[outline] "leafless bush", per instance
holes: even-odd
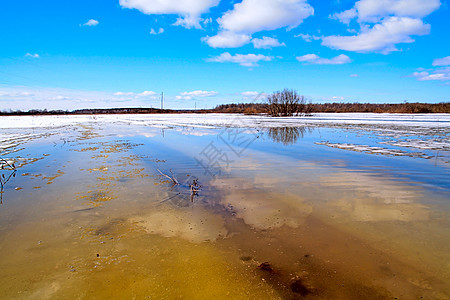
[[[283,91],[278,91],[268,96],[268,101],[267,110],[268,114],[274,117],[281,117],[286,116],[301,115],[305,114],[305,111],[308,106],[305,101],[304,96],[299,95],[295,90],[284,89]]]

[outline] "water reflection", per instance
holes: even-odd
[[[274,142],[281,143],[285,145],[290,145],[295,144],[298,140],[299,138],[303,138],[306,131],[311,132],[312,130],[311,128],[307,127],[276,127],[274,128],[269,128],[268,131],[268,135]]]
[[[346,172],[340,172],[321,177],[321,184],[323,187],[332,188],[335,195],[334,201],[330,201],[330,204],[339,211],[347,213],[354,221],[369,222],[392,221],[425,221],[429,219],[430,215],[429,207],[420,203],[420,199],[423,199],[423,193],[420,188],[394,179],[385,174],[382,178],[379,174],[367,173],[363,173],[350,170]]]
[[[227,236],[227,232],[224,221],[222,217],[213,213],[201,206],[195,205],[190,207],[178,208],[171,206],[164,205],[154,209],[145,215],[129,219],[131,222],[145,229],[148,233],[160,235],[164,237],[179,237],[194,243],[200,243],[206,241],[214,241],[218,238]]]
[[[3,204],[3,198],[4,188],[7,183],[12,179],[10,178],[15,178],[16,172],[15,164],[4,159],[0,158],[0,166],[1,170],[7,171],[6,176],[5,173],[1,173],[0,178],[0,204]]]
[[[312,212],[312,206],[304,201],[300,196],[290,193],[280,193],[268,184],[266,184],[268,178],[256,176],[253,181],[245,178],[224,178],[215,180],[210,183],[223,195],[220,203],[232,214],[254,228],[265,230],[285,226],[296,228],[302,224],[305,218],[309,216]],[[255,188],[256,184],[262,184],[267,188]]]
[[[446,244],[448,212],[437,212],[432,190],[428,195],[428,184],[406,179],[395,166],[397,158],[391,156],[380,162],[383,171],[370,156],[366,160],[351,161],[355,156],[333,156],[338,150],[332,148],[326,156],[315,150],[322,147],[314,144],[320,137],[312,135],[297,143],[310,128],[304,127],[282,127],[267,129],[270,140],[254,142],[259,144],[248,148],[240,159],[235,159],[229,171],[222,176],[211,178],[187,154],[197,154],[204,145],[216,140],[216,136],[206,133],[221,133],[219,129],[202,132],[193,130],[189,137],[181,130],[167,130],[164,137],[147,138],[160,129],[139,127],[120,124],[117,129],[99,130],[94,128],[76,141],[53,151],[54,163],[44,161],[28,167],[15,184],[41,179],[54,185],[37,193],[13,193],[12,204],[0,210],[0,267],[5,275],[0,281],[0,286],[5,298],[13,298],[20,293],[23,298],[81,298],[91,295],[101,298],[223,298],[272,298],[295,299],[311,291],[307,298],[344,299],[392,298],[399,295],[409,298],[423,297],[438,299],[449,289],[439,282],[448,282],[448,248]],[[311,157],[280,155],[281,151],[311,151]],[[31,158],[47,150],[51,142],[28,150]],[[1,170],[2,187],[13,177],[8,170]],[[46,174],[56,166],[67,166],[52,176]],[[423,164],[405,156],[405,161],[418,168]],[[337,133],[325,131],[325,141]],[[44,174],[33,175],[38,170]]]

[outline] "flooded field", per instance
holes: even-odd
[[[85,298],[148,299],[450,299],[450,115],[324,115],[308,118],[270,118],[259,116],[215,115],[183,115],[48,117],[1,117],[0,148],[2,186],[0,212],[0,297],[6,299],[81,299]]]

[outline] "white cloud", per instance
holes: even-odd
[[[29,92],[21,91],[4,91],[0,90],[0,97],[9,98],[26,97],[34,96],[34,94]]]
[[[344,97],[340,96],[334,96],[330,99],[333,101],[343,101],[346,99]]]
[[[222,29],[237,32],[253,33],[265,30],[273,30],[285,27],[294,28],[300,25],[304,19],[314,14],[314,8],[308,4],[306,0],[244,0],[240,3],[235,4],[233,10],[226,12],[218,21]]]
[[[88,91],[54,88],[41,88],[17,86],[10,86],[6,87],[0,86],[0,103],[3,108],[19,109],[23,110],[38,109],[57,109],[70,110],[82,108],[96,108],[119,107],[129,107],[148,106],[149,97],[138,97],[126,95],[128,93],[113,93],[94,91]]]
[[[164,33],[164,29],[163,28],[159,28],[159,29],[160,30],[156,31],[152,28],[151,27],[150,33],[151,35],[155,35]]]
[[[274,58],[272,57],[259,54],[258,55],[254,54],[247,54],[245,55],[241,54],[231,55],[230,53],[226,52],[219,55],[219,56],[207,59],[207,61],[212,62],[218,62],[222,63],[227,62],[237,63],[242,66],[250,67],[254,67],[258,66],[258,62],[263,61],[270,61]]]
[[[434,70],[415,72],[411,75],[414,77],[418,80],[421,81],[450,81],[450,67],[444,67],[446,68],[441,68]]]
[[[350,77],[355,78],[359,77],[359,75],[357,74],[351,74]]]
[[[450,56],[448,56],[443,58],[437,59],[435,59],[432,64],[434,66],[449,66],[450,64]]]
[[[430,25],[424,23],[419,19],[415,19],[404,17],[390,17],[375,25],[372,28],[364,27],[358,35],[352,36],[333,36],[323,37],[322,45],[327,46],[331,48],[350,51],[361,52],[379,52],[385,54],[389,53],[393,51],[398,51],[395,44],[404,43],[410,43],[414,42],[410,35],[424,35],[430,33]]]
[[[301,37],[304,41],[308,42],[312,42],[314,40],[320,40],[320,37],[314,36],[307,34],[301,34],[301,33],[297,35],[294,35],[294,37]]]
[[[208,19],[204,19],[202,23],[203,23],[204,27],[205,26],[209,24],[212,23],[212,18],[206,18]]]
[[[172,25],[177,26],[181,26],[186,28],[189,29],[191,28],[202,29],[200,23],[202,20],[201,18],[197,16],[188,15],[180,18],[177,18],[176,22]]]
[[[249,43],[251,38],[250,35],[231,32],[229,31],[223,31],[214,36],[210,37],[206,37],[201,40],[205,42],[211,47],[216,48],[237,48]]]
[[[330,17],[330,18],[338,20],[343,23],[345,24],[349,24],[351,20],[355,18],[357,16],[357,12],[355,8],[354,8],[347,10],[340,13],[336,13],[331,16]]]
[[[157,94],[158,96],[159,94],[153,91],[145,91],[141,93],[127,92],[120,92],[120,91],[113,94],[115,96],[131,98],[137,99],[138,98],[153,98],[151,99],[157,98]]]
[[[252,42],[255,48],[260,49],[269,49],[275,47],[287,46],[284,44],[286,43],[280,43],[277,39],[270,37],[265,37],[265,35],[262,39],[256,38],[252,39]]]
[[[92,19],[88,20],[85,24],[84,22],[83,26],[97,26],[99,23],[100,22],[94,19]]]
[[[136,94],[132,92],[117,92],[112,95],[119,96],[132,96]]]
[[[264,93],[253,91],[246,91],[239,94],[242,96],[243,100],[254,102],[254,101],[259,100],[268,96]]]
[[[220,44],[222,48],[230,48],[243,46],[249,42],[253,33],[268,30],[268,31],[286,27],[289,29],[297,27],[302,23],[304,19],[314,14],[314,8],[307,3],[307,0],[244,0],[234,5],[233,9],[227,12],[220,18],[217,21],[220,27],[220,32],[215,36],[205,38],[210,46]]]
[[[259,93],[255,91],[245,91],[247,92],[243,92],[240,94],[244,97],[257,97],[255,96],[259,95]]]
[[[28,57],[34,58],[38,58],[41,56],[39,54],[35,53],[34,54],[30,53],[27,53],[23,56]]]
[[[350,63],[352,60],[347,56],[343,54],[342,54],[330,59],[324,58],[322,58],[315,54],[308,54],[306,55],[297,57],[296,59],[300,62],[304,62],[310,64],[324,64],[337,65]]]
[[[154,96],[159,94],[153,91],[145,91],[143,92],[138,94],[138,97],[149,97]]]
[[[189,100],[197,98],[212,97],[213,97],[219,94],[217,93],[219,92],[211,91],[195,90],[197,91],[185,92],[180,93],[180,95],[176,96],[176,99],[179,100]]]
[[[342,12],[331,15],[330,18],[339,20],[341,22],[347,24],[353,19],[357,19],[359,23],[376,23],[386,17],[391,16],[417,18],[423,18],[439,8],[441,4],[439,0],[365,0],[361,0],[356,2],[353,8]]]
[[[393,51],[398,51],[396,44],[403,43],[411,43],[415,41],[410,36],[430,34],[430,25],[424,23],[422,19],[423,18],[439,8],[441,4],[439,0],[360,0],[355,3],[354,7],[346,11],[333,14],[330,18],[338,20],[348,25],[353,18],[357,21],[361,28],[358,34],[354,36],[331,36],[323,38],[323,45],[328,46],[332,48],[360,52],[378,52],[387,54]]]
[[[210,8],[219,4],[219,0],[120,0],[119,2],[122,7],[139,10],[143,13],[150,15],[155,14],[174,14],[180,16],[174,24],[186,27],[187,28],[201,28],[200,22],[202,21],[201,14],[208,12]]]
[[[393,16],[417,18],[422,18],[428,15],[440,7],[440,0],[362,0],[355,3],[355,9],[357,10],[358,22],[377,22],[387,16]]]

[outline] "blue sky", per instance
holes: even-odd
[[[406,101],[437,102],[450,101],[450,14],[448,3],[443,0],[244,0],[240,1],[198,0],[167,0],[55,1],[8,0],[1,3],[0,14],[0,109],[31,109],[35,108],[66,109],[97,107],[159,107],[159,94],[164,91],[166,108],[210,108],[221,103],[248,102],[261,92],[268,93],[285,88],[293,88],[314,102],[357,102],[394,103]]]

